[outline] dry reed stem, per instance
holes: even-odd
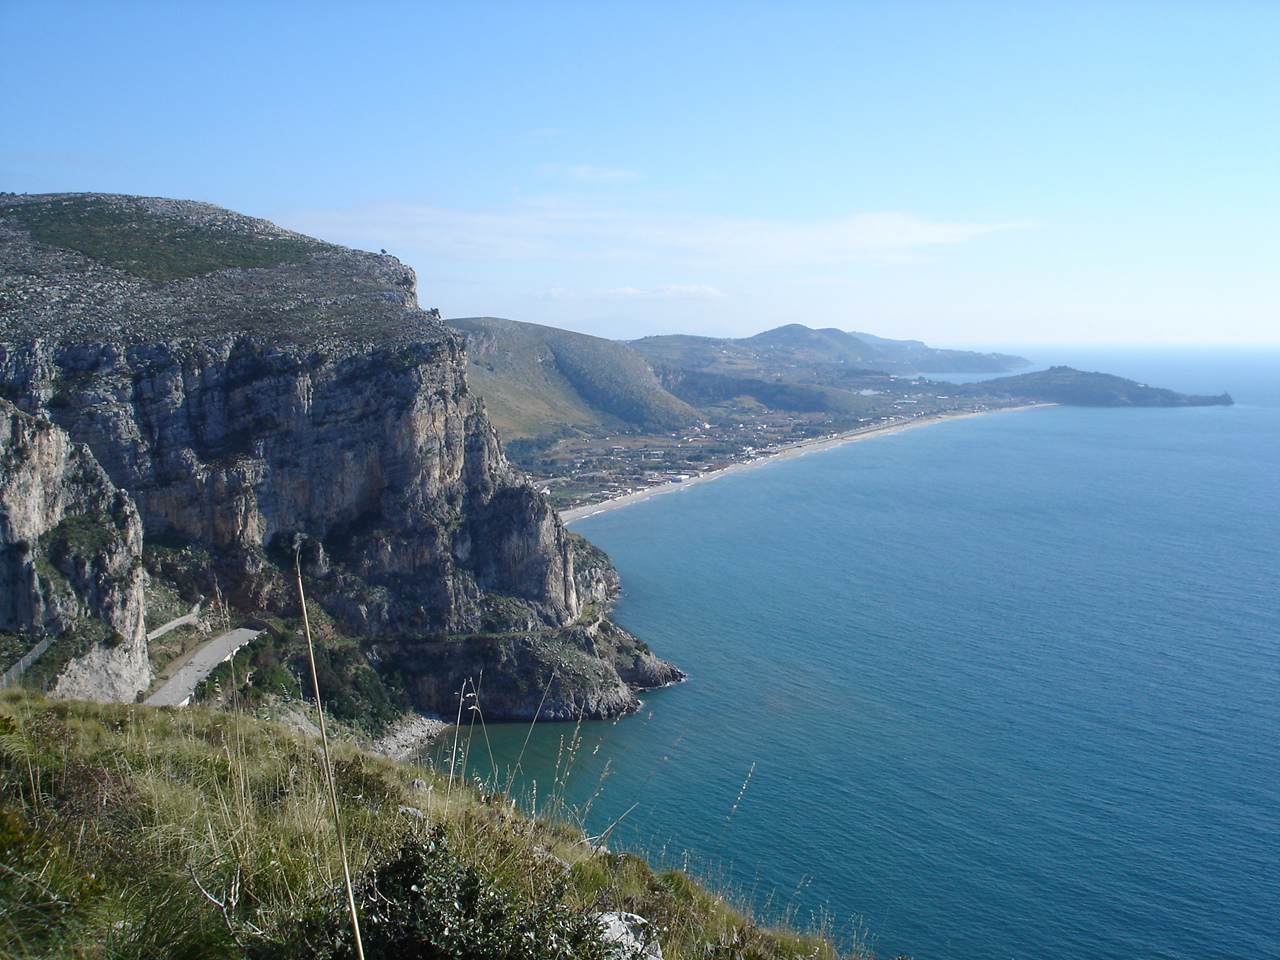
[[[301,607],[312,683],[320,729],[325,772],[342,867],[345,890],[353,932],[357,960],[365,960],[358,915],[342,828],[334,773],[330,755],[323,708],[320,696],[314,650],[304,592],[300,564],[300,543],[294,557],[298,593]]]

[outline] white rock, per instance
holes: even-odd
[[[601,939],[605,944],[613,946],[614,955],[625,960],[640,960],[647,958],[662,960],[663,954],[656,936],[650,929],[648,920],[636,914],[624,912],[600,912],[595,917],[602,927]]]

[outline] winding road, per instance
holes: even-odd
[[[169,680],[144,701],[145,706],[184,706],[190,702],[197,685],[211,673],[216,666],[232,657],[243,646],[257,637],[263,631],[247,628],[238,628],[214,638],[195,651]]]

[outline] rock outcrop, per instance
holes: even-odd
[[[556,631],[535,631],[441,639],[408,639],[378,645],[382,661],[403,677],[415,701],[424,711],[448,717],[477,705],[486,720],[533,719],[561,720],[604,719],[633,713],[641,706],[635,691],[671,685],[684,679],[684,673],[656,656],[643,643],[603,616]]]
[[[0,400],[0,630],[36,636],[78,632],[89,640],[58,681],[56,693],[80,698],[130,701],[150,683],[144,620],[144,588],[146,575],[141,560],[143,529],[137,509],[127,494],[116,488],[89,450],[45,419],[30,416]]]
[[[297,558],[310,593],[348,634],[423,653],[418,661],[396,657],[422,690],[449,685],[477,659],[451,637],[485,635],[485,649],[503,649],[510,686],[550,682],[529,672],[558,666],[551,651],[569,643],[579,653],[565,669],[577,692],[588,691],[592,715],[613,716],[636,707],[631,689],[662,662],[612,650],[639,644],[599,615],[614,590],[606,561],[577,569],[569,536],[544,498],[508,465],[481,405],[468,393],[463,339],[417,305],[413,272],[393,258],[334,247],[208,205],[140,198],[60,195],[0,198],[0,321],[0,392],[29,415],[53,422],[87,447],[116,486],[129,491],[166,574],[191,579],[208,596],[218,589],[244,611],[284,614],[296,608],[291,572]],[[512,704],[510,716],[528,716],[524,703],[486,674],[485,687]],[[449,696],[423,696],[423,706],[447,713]]]

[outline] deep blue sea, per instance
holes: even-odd
[[[1033,349],[1038,359],[1111,372],[1186,392],[1233,394],[1236,406],[1164,410],[1049,407],[975,417],[911,429],[760,467],[579,521],[572,527],[611,554],[625,586],[616,619],[690,674],[688,683],[649,694],[638,717],[580,727],[545,725],[533,730],[521,769],[538,781],[536,798],[524,777],[515,789],[544,810],[552,793],[564,793],[612,848],[635,848],[731,889],[767,916],[824,917],[840,936],[859,938],[879,957],[909,954],[920,960],[1042,958],[1225,960],[1280,957],[1280,351]],[[529,728],[490,726],[491,747],[504,771],[519,753]],[[472,769],[488,748],[472,742]]]

